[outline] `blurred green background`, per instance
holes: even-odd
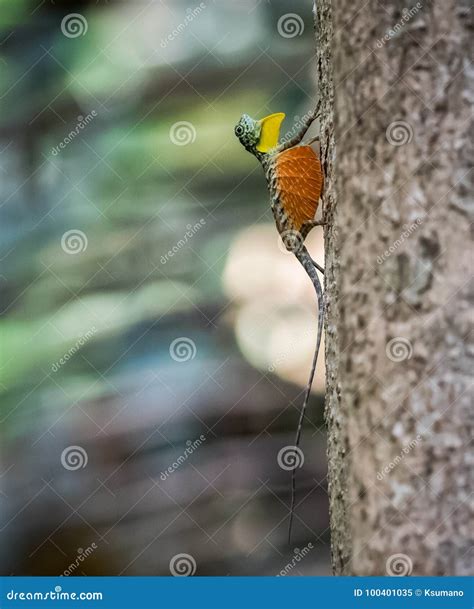
[[[291,473],[278,466],[277,453],[293,441],[316,336],[316,305],[312,287],[294,258],[279,245],[261,167],[238,143],[232,129],[244,111],[257,118],[276,111],[286,112],[282,135],[315,103],[315,68],[311,2],[245,0],[237,2],[207,1],[40,2],[0,0],[1,141],[0,146],[2,318],[1,322],[2,460],[0,482],[2,574],[62,574],[74,563],[73,574],[169,575],[171,558],[183,552],[195,559],[197,575],[276,575],[289,564],[288,575],[329,573],[325,438],[322,416],[323,364],[319,366],[302,445],[305,461],[298,473],[298,504],[292,546],[286,544]],[[314,230],[308,245],[319,262],[323,260],[321,236]],[[310,543],[312,547],[300,561],[294,557]]]

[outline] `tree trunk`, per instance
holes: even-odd
[[[321,137],[326,174],[325,215],[329,223],[326,229],[326,346],[328,447],[333,569],[336,574],[373,575],[377,574],[462,575],[473,573],[469,555],[472,514],[469,503],[472,424],[468,389],[472,368],[466,339],[470,323],[468,283],[471,259],[468,246],[469,224],[470,108],[474,96],[463,51],[469,47],[468,10],[460,1],[415,2],[402,11],[394,0],[355,5],[347,0],[316,0],[319,85],[322,104]]]

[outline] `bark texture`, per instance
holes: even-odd
[[[328,223],[325,228],[325,329],[326,397],[325,417],[328,428],[328,485],[331,533],[331,557],[333,572],[347,575],[351,550],[351,541],[349,530],[344,524],[348,522],[347,503],[349,495],[346,481],[347,477],[345,456],[347,443],[345,432],[347,426],[345,414],[340,399],[338,330],[340,321],[338,305],[339,249],[337,210],[337,198],[334,182],[335,145],[334,136],[334,93],[332,48],[333,32],[333,24],[330,0],[321,0],[314,3],[314,13],[317,55],[319,92],[321,107],[320,121],[321,153],[325,177],[323,200],[323,220]]]
[[[323,114],[322,145],[327,174],[325,212],[329,225],[326,231],[326,292],[328,305],[326,335],[327,397],[326,414],[329,431],[329,480],[334,572],[360,575],[391,574],[460,575],[472,574],[472,505],[469,500],[472,487],[472,419],[469,390],[472,368],[468,338],[472,316],[469,309],[472,261],[470,238],[472,142],[471,108],[474,95],[466,55],[472,34],[467,3],[453,0],[402,4],[393,0],[355,4],[347,0],[318,0],[317,5],[318,66]]]

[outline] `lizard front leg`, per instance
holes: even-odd
[[[299,144],[308,130],[312,123],[319,115],[320,102],[318,102],[316,108],[311,112],[306,115],[303,120],[301,125],[294,136],[288,140],[283,142],[276,148],[276,152],[278,153],[293,147]]]

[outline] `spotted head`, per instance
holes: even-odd
[[[261,132],[261,125],[259,121],[253,119],[247,114],[243,114],[234,129],[235,134],[243,146],[253,154],[259,141]]]
[[[249,115],[244,113],[235,127],[234,131],[240,142],[248,151],[257,156],[268,153],[278,145],[279,132],[281,124],[285,116],[283,113],[276,113],[259,120],[252,119]]]

